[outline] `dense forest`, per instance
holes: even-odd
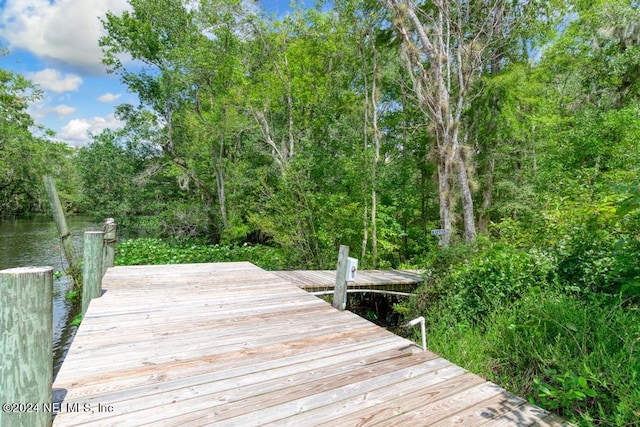
[[[238,0],[130,0],[131,11],[104,18],[103,62],[140,100],[140,105],[119,105],[117,115],[126,126],[96,135],[88,146],[73,150],[53,139],[28,116],[25,108],[41,93],[21,76],[0,69],[0,214],[46,211],[42,174],[54,175],[67,211],[115,218],[130,236],[169,238],[176,246],[193,237],[202,245],[263,246],[277,253],[279,268],[333,268],[339,244],[348,244],[365,268],[426,267],[426,284],[410,301],[396,305],[398,313],[427,316],[431,349],[575,422],[586,425],[637,425],[640,414],[640,97],[640,6],[631,0],[468,1],[338,0],[328,9],[300,9],[284,17],[266,16],[255,5]],[[432,229],[444,229],[444,236],[431,236]]]

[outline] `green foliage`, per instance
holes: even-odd
[[[479,245],[454,248],[432,255],[425,284],[410,301],[397,305],[395,309],[408,318],[424,315],[427,320],[429,346],[435,352],[489,379],[574,422],[586,425],[632,425],[640,413],[640,395],[636,386],[640,373],[640,314],[639,299],[629,290],[623,291],[619,285],[614,292],[603,284],[626,277],[637,279],[638,240],[617,241],[605,232],[575,235],[572,245],[563,245],[565,256],[559,256],[556,248],[521,250],[504,244],[493,244],[481,241]]]
[[[118,107],[118,117],[127,121],[125,128],[115,131],[106,131],[96,137],[89,145],[78,150],[72,159],[81,178],[83,192],[78,202],[80,208],[100,220],[107,217],[117,218],[121,230],[130,235],[189,237],[207,235],[210,227],[209,211],[188,189],[190,178],[174,165],[165,163],[161,152],[152,143],[158,136],[155,130],[156,118],[143,111],[136,110],[126,105]]]
[[[572,371],[566,371],[563,375],[559,375],[555,370],[545,370],[545,374],[549,377],[549,383],[544,383],[535,377],[534,382],[538,388],[539,404],[543,407],[550,410],[556,410],[560,408],[564,410],[573,409],[574,405],[582,407],[586,406],[586,400],[596,398],[597,394],[594,390],[590,388],[587,381],[584,377],[575,375]]]
[[[80,326],[83,317],[81,312],[74,317],[74,318],[69,324],[69,326],[76,326],[76,327]]]
[[[620,293],[626,285],[624,292],[630,291],[629,284],[636,282],[640,279],[640,269],[634,261],[640,255],[639,246],[637,239],[626,238],[611,230],[580,227],[569,237],[558,245],[557,251],[559,256],[558,272],[575,291],[582,292],[594,292],[612,294]]]
[[[430,279],[418,293],[415,309],[421,312],[431,310],[434,303],[440,313],[446,313],[442,319],[447,321],[452,326],[458,323],[469,323],[477,326],[488,314],[501,307],[513,304],[532,286],[547,287],[555,282],[554,262],[548,255],[536,250],[525,251],[506,245],[490,245],[475,248],[471,257],[467,251],[451,251],[433,264],[435,269],[429,272]],[[465,262],[460,262],[461,258],[468,258]],[[437,265],[441,262],[445,265]]]
[[[494,45],[464,39],[476,30],[468,20],[461,50],[485,63],[472,73],[460,130],[463,157],[471,183],[480,236],[475,244],[439,248],[428,230],[440,227],[436,125],[425,118],[426,105],[417,95],[386,14],[377,0],[338,1],[333,12],[300,9],[282,19],[256,14],[239,0],[205,0],[196,7],[179,0],[130,0],[131,8],[120,15],[107,14],[102,45],[105,63],[141,101],[140,107],[119,106],[116,113],[126,127],[95,136],[91,144],[73,153],[63,144],[51,142],[28,114],[27,106],[42,95],[21,76],[0,70],[0,213],[43,209],[41,174],[54,174],[66,209],[81,209],[100,218],[115,217],[125,234],[154,237],[120,242],[116,260],[120,265],[198,262],[249,261],[268,269],[333,268],[338,245],[348,244],[362,267],[426,267],[425,283],[412,300],[395,306],[402,315],[428,318],[430,346],[439,353],[578,423],[630,425],[640,418],[638,305],[640,300],[640,82],[640,7],[625,0],[505,3],[515,15],[501,34],[513,35]],[[452,210],[453,221],[460,224],[459,205]],[[375,224],[377,254],[372,250]],[[127,54],[137,62],[121,62]]]
[[[532,399],[543,406],[575,421],[604,420],[626,419],[627,424],[634,419],[634,412],[640,411],[640,402],[634,397],[640,364],[640,356],[635,349],[640,331],[637,325],[639,314],[637,307],[625,307],[610,299],[592,296],[587,299],[571,296],[553,290],[544,292],[533,292],[525,297],[516,307],[509,307],[503,313],[495,312],[488,321],[492,332],[487,335],[492,347],[490,353],[501,369],[495,371],[500,377],[515,375],[517,371],[524,372],[527,376],[518,387],[526,387]],[[627,408],[620,411],[621,403]]]
[[[620,204],[617,209],[616,213],[619,217],[623,217],[629,213],[634,211],[640,209],[640,181],[634,181],[633,183],[627,186],[621,186],[623,190],[626,190],[626,192],[630,193]]]
[[[425,120],[425,111],[402,64],[398,40],[394,38],[379,2],[352,0],[335,5],[335,14],[300,9],[282,19],[252,14],[237,0],[209,0],[192,9],[179,1],[135,0],[122,16],[107,15],[103,45],[107,67],[141,97],[142,108],[120,107],[127,126],[122,132],[102,135],[74,158],[85,186],[81,206],[101,216],[112,216],[150,236],[205,236],[210,240],[125,240],[118,248],[118,263],[133,264],[248,260],[266,268],[332,268],[338,244],[348,244],[363,267],[426,266],[425,284],[410,301],[395,306],[402,315],[427,317],[430,346],[439,353],[578,423],[630,425],[640,416],[638,382],[638,305],[640,297],[640,223],[638,179],[640,172],[640,70],[638,4],[624,1],[529,2],[525,5],[510,4],[517,24],[503,29],[514,36],[472,53],[487,59],[470,87],[460,135],[472,189],[481,236],[475,244],[440,248],[428,231],[439,226],[435,124]],[[142,69],[120,62],[123,52],[144,63]],[[373,258],[372,220],[376,226],[377,256]],[[376,218],[371,219],[373,193],[376,198]],[[452,212],[454,221],[460,222],[458,205]],[[238,246],[248,241],[273,245]]]
[[[80,297],[80,292],[76,290],[69,292],[65,295],[65,299],[69,301],[75,302],[79,302],[78,301]]]
[[[172,239],[141,238],[137,239],[128,239],[118,242],[116,249],[116,265],[174,264],[214,262],[229,262],[248,261],[268,270],[274,270],[285,269],[286,261],[275,248],[259,245],[232,246],[208,244],[200,239]]]
[[[131,222],[129,230],[141,229],[144,236],[205,236],[217,243],[236,244],[247,241],[276,243],[298,267],[321,267],[334,264],[338,245],[347,244],[355,251],[362,247],[365,233],[369,238],[361,252],[363,265],[378,263],[382,266],[397,265],[424,247],[426,207],[437,213],[433,203],[427,201],[430,188],[417,186],[414,164],[420,164],[420,181],[427,183],[432,173],[423,145],[424,130],[408,122],[396,104],[403,86],[398,80],[398,47],[389,41],[378,43],[372,31],[383,19],[372,4],[352,3],[349,13],[333,14],[301,9],[281,20],[253,14],[243,2],[222,0],[203,1],[198,8],[189,8],[179,1],[135,0],[123,15],[108,14],[103,24],[107,33],[101,41],[106,66],[140,97],[143,109],[133,115],[131,107],[125,118],[131,133],[101,136],[83,156],[94,158],[81,166],[87,197],[83,206]],[[377,185],[373,179],[370,91],[374,77],[380,89],[379,100],[387,105],[379,113],[377,126],[387,128],[389,136],[382,139],[380,156],[389,160],[376,165]],[[373,186],[377,192],[377,257],[374,261],[370,202]],[[103,191],[93,177],[103,175],[109,168],[131,178],[127,183],[115,174],[110,179],[120,184]],[[118,59],[123,52],[144,63],[144,67],[131,67]],[[118,164],[98,152],[98,145],[108,143]],[[156,147],[145,156],[138,153],[139,146]],[[374,47],[379,57],[375,71],[371,64]],[[141,112],[146,112],[156,120],[140,121]],[[119,186],[128,190],[123,195],[108,190]],[[360,11],[367,14],[367,21],[360,21]],[[407,138],[394,138],[395,134],[411,135]],[[102,159],[105,166],[90,165]],[[414,118],[421,116],[414,107]]]
[[[40,99],[42,93],[21,75],[0,69],[0,214],[38,212],[44,211],[46,204],[46,197],[42,180],[43,175],[50,174],[56,177],[65,176],[59,186],[61,202],[69,210],[74,207],[73,196],[77,191],[77,181],[69,162],[70,148],[62,143],[47,140],[47,130],[37,125],[27,111],[29,104]]]

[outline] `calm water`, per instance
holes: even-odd
[[[50,216],[35,216],[30,218],[16,217],[0,217],[0,270],[10,268],[32,266],[51,266],[56,271],[64,272],[68,265],[63,253],[55,224]],[[64,298],[66,293],[72,289],[72,283],[69,277],[63,276],[53,282],[53,335],[54,375],[57,371],[65,352],[69,345],[75,331],[70,328],[66,328],[72,309],[72,304]],[[90,218],[79,216],[68,216],[67,223],[80,258],[84,231],[101,230],[101,225],[93,222]]]

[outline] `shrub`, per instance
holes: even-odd
[[[604,232],[558,239],[562,244],[550,251],[516,249],[512,246],[482,242],[478,245],[446,250],[430,256],[434,264],[426,274],[427,281],[409,302],[397,305],[396,309],[407,317],[424,316],[427,320],[428,346],[438,354],[523,396],[573,422],[582,425],[634,425],[640,417],[640,314],[637,297],[630,288],[623,292],[625,281],[632,283],[638,279],[638,239],[624,239]]]
[[[447,267],[438,266],[428,271],[425,285],[417,291],[416,296],[407,307],[399,309],[418,315],[425,312],[438,312],[440,319],[445,318],[451,325],[461,322],[476,324],[497,307],[511,304],[518,300],[527,289],[532,286],[544,287],[555,283],[555,263],[551,257],[538,250],[525,251],[506,245],[487,245],[483,247],[476,247],[474,251],[467,248],[455,254]],[[444,252],[445,259],[452,255]],[[460,262],[461,257],[467,261]]]
[[[211,245],[200,239],[173,239],[142,238],[138,239],[128,239],[118,242],[116,249],[116,265],[170,264],[249,261],[267,270],[273,270],[284,269],[285,261],[276,248],[260,245],[251,246]]]
[[[621,304],[619,300],[594,294],[587,298],[582,295],[566,295],[562,289],[531,287],[520,299],[510,304],[496,306],[478,322],[460,321],[452,325],[441,305],[431,309],[428,321],[428,341],[431,349],[442,356],[474,372],[487,378],[572,422],[582,425],[634,425],[640,414],[640,390],[637,386],[640,380],[640,311],[637,306]]]

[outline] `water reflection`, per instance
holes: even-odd
[[[55,225],[51,217],[40,215],[28,217],[20,217],[14,216],[0,217],[0,270],[10,268],[32,266],[51,266],[56,271],[64,272],[68,265],[63,252]],[[72,282],[70,277],[64,275],[54,281],[53,298],[53,337],[54,373],[57,371],[70,337],[66,327],[68,323],[72,305],[65,297],[72,287]],[[78,250],[78,254],[81,255],[83,236],[84,231],[95,230],[100,230],[101,226],[88,217],[80,216],[68,216],[67,221],[74,244]]]

